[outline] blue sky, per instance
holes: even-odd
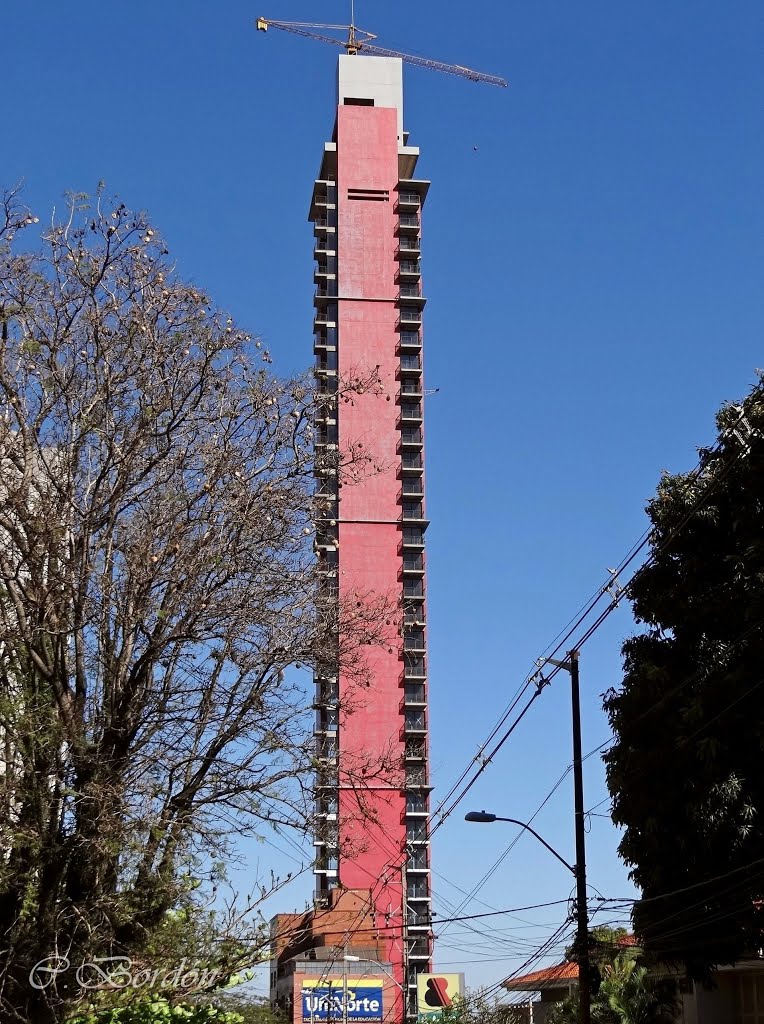
[[[682,3],[542,0],[526,5],[475,0],[465,8],[423,0],[358,0],[357,21],[391,47],[505,75],[511,88],[501,90],[414,68],[406,70],[406,128],[422,151],[419,172],[433,182],[425,213],[426,385],[440,389],[427,406],[432,742],[435,781],[442,794],[465,766],[536,658],[646,527],[643,507],[662,470],[692,467],[696,447],[711,440],[716,405],[745,392],[760,364],[764,269],[763,6],[754,0]],[[253,17],[345,22],[348,3],[287,0],[262,11],[240,2],[37,2],[5,1],[3,14],[5,111],[0,182],[26,179],[28,200],[43,217],[68,188],[90,190],[102,179],[130,205],[148,209],[166,236],[181,273],[202,285],[248,329],[266,337],[278,372],[300,371],[311,359],[312,257],[306,212],[323,142],[332,130],[335,51],[279,32],[255,33]],[[459,819],[473,805],[523,819],[533,813],[570,762],[569,695],[562,676],[545,693],[434,843],[436,909],[442,915],[479,881],[514,836],[511,827],[466,825]],[[444,930],[437,963],[466,971],[473,984],[492,980],[523,962],[518,949],[539,944],[563,918],[559,906],[480,923],[485,938],[456,926]],[[478,894],[497,909],[564,899],[572,887],[564,869],[526,836]],[[632,626],[623,607],[582,651],[585,751],[608,737],[598,695],[619,680],[619,645]],[[592,818],[589,846],[590,880],[605,897],[632,892],[615,854],[617,835],[605,818]],[[572,795],[568,778],[533,824],[572,861]],[[595,756],[586,763],[587,807],[604,798],[602,766]],[[297,882],[269,910],[301,906],[310,888]],[[280,855],[264,845],[259,863],[292,869]],[[466,914],[487,909],[473,901]]]

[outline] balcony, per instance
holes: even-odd
[[[336,328],[328,328],[322,331],[319,331],[314,334],[314,353],[322,352],[327,349],[336,349]]]
[[[426,647],[424,630],[420,629],[407,629],[404,633],[404,651],[409,652],[419,652],[424,653]]]
[[[416,402],[406,401],[401,404],[400,419],[406,421],[421,422],[422,418],[422,408],[421,403]]]
[[[408,472],[422,472],[424,467],[423,464],[422,453],[418,452],[404,451],[401,457],[401,470]]]
[[[421,361],[418,353],[401,353],[400,362],[400,369],[402,373],[421,373]],[[405,393],[412,393],[408,391]]]
[[[421,325],[422,321],[422,309],[411,306],[402,306],[399,311],[398,326],[402,327],[405,325]]]
[[[408,578],[404,578],[403,585],[403,595],[407,600],[420,601],[425,598],[424,585],[421,579]]]
[[[424,761],[426,757],[426,746],[423,739],[406,740],[404,757],[407,762],[413,762]]]
[[[320,234],[316,238],[313,251],[314,257],[317,261],[321,261],[325,257],[334,256],[336,253],[336,243],[335,234],[333,229],[329,229],[324,233]]]
[[[398,266],[397,275],[398,280],[415,280],[419,278],[421,274],[421,263],[417,260],[401,259]]]
[[[419,330],[401,330],[399,333],[399,344],[401,349],[421,350],[422,345],[422,340]]]
[[[419,209],[421,206],[421,198],[419,193],[410,191],[400,191],[398,195],[397,206],[400,209]]]
[[[337,316],[337,310],[335,305],[330,303],[325,303],[322,308],[317,308],[314,315],[314,326],[318,327],[323,326],[336,326]]]
[[[407,447],[417,446],[420,447],[423,445],[423,432],[421,427],[411,427],[403,426],[401,430],[401,445]]]
[[[404,731],[406,735],[426,734],[426,720],[424,710],[411,710],[405,712]]]
[[[418,790],[406,793],[406,816],[428,814],[428,805],[427,794]]]
[[[335,281],[327,281],[327,283],[319,286],[315,289],[314,296],[314,301],[319,300],[325,300],[337,297],[337,286]]]
[[[418,255],[421,251],[421,247],[419,238],[413,236],[409,237],[401,237],[398,245],[396,249],[396,256],[406,258],[412,255]]]
[[[403,573],[410,573],[423,574],[425,570],[424,556],[422,552],[405,552],[403,558]]]
[[[425,544],[424,531],[421,527],[404,527],[402,533],[402,545],[404,548],[409,547],[418,547],[423,548]]]
[[[405,675],[408,680],[409,677],[422,678],[426,676],[425,665],[425,661],[423,657],[415,655],[405,654]]]
[[[418,682],[406,682],[404,685],[404,705],[409,706],[426,705],[426,690],[424,682],[416,681]]]
[[[423,507],[421,502],[403,501],[402,506],[401,519],[405,521],[416,521],[426,523],[423,512]]]
[[[405,497],[419,498],[423,498],[424,494],[424,486],[422,476],[411,477],[403,478],[402,485],[401,495]]]
[[[407,789],[415,788],[424,789],[429,791],[433,788],[428,785],[426,769],[424,766],[411,765],[406,767],[405,772],[405,784]],[[418,865],[409,862],[409,868],[423,870],[427,870],[427,862],[425,856],[422,863]]]
[[[420,220],[418,214],[414,212],[407,213],[400,212],[397,227],[397,232],[402,236],[403,234],[410,235],[418,235],[420,228]]]
[[[414,626],[423,627],[425,624],[425,606],[423,602],[414,602],[407,607],[404,611],[403,617],[403,621],[406,626]]]

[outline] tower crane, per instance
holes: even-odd
[[[274,28],[341,47],[350,55],[361,53],[369,55],[398,58],[407,63],[466,78],[472,81],[485,83],[506,88],[507,83],[502,77],[482,73],[459,65],[454,65],[381,47],[372,42],[378,36],[359,28],[352,23],[348,25],[277,21],[259,17],[256,22],[257,30],[264,31]],[[327,34],[328,31],[347,33],[347,38],[342,38]]]

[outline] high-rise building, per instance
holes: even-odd
[[[316,782],[316,905],[296,930],[297,940],[280,943],[271,987],[289,973],[288,959],[305,964],[308,946],[329,983],[366,962],[370,975],[388,976],[386,1004],[379,1019],[399,1022],[416,1013],[416,975],[430,969],[432,936],[430,911],[428,705],[426,631],[423,397],[422,357],[421,214],[429,183],[414,177],[419,151],[409,145],[403,126],[402,66],[400,59],[340,55],[336,122],[332,140],[326,143],[309,210],[315,236],[315,372],[327,399],[316,433],[317,497],[317,549],[326,601],[385,601],[388,641],[369,649],[363,680],[328,663],[316,675],[316,726],[318,770]],[[349,479],[338,478],[337,465],[351,449],[369,453],[374,465]],[[365,389],[343,397],[343,382],[367,381]],[[289,932],[285,915],[275,918],[275,932]],[[333,944],[320,946],[319,933],[334,935]],[[294,1020],[303,1020],[294,994]]]

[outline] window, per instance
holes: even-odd
[[[425,730],[425,712],[422,710],[407,710],[405,713],[405,730],[411,732],[421,732]]]
[[[425,687],[423,682],[406,682],[404,690],[406,701],[417,703],[424,703],[426,698],[425,693]]]
[[[425,842],[427,839],[427,822],[419,819],[413,819],[407,822],[407,839],[411,842]]]
[[[426,676],[424,658],[409,655],[405,655],[405,672],[407,676]]]
[[[425,794],[420,792],[409,792],[406,796],[406,809],[407,813],[422,813],[427,811],[427,799]]]
[[[421,527],[404,527],[403,532],[403,543],[409,545],[424,545],[424,536]]]
[[[417,786],[427,786],[427,781],[424,767],[412,767],[410,766],[406,768],[405,779],[406,785],[410,787]]]
[[[404,635],[404,649],[409,650],[422,650],[425,646],[424,632],[420,629],[410,629],[406,628]]]
[[[404,501],[402,504],[402,515],[403,519],[421,519],[423,515],[422,506],[421,502]]]
[[[426,869],[428,865],[427,853],[427,849],[422,847],[412,848],[409,854],[407,862],[408,869],[422,870]]]

